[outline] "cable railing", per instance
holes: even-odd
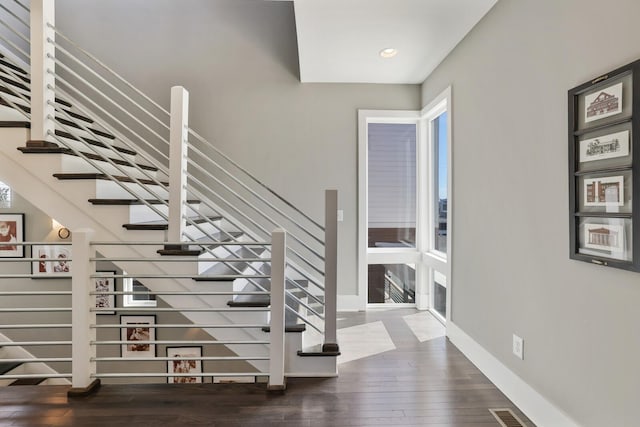
[[[28,51],[28,46],[30,42],[29,35],[30,24],[25,20],[24,5],[14,2],[18,6],[14,7],[5,2],[0,5],[0,40],[2,40],[2,53],[4,57],[16,55],[25,63],[29,62],[30,55]]]
[[[269,252],[261,253],[266,245],[245,245],[241,240],[268,240],[273,227],[288,228],[290,241],[286,249],[288,259],[285,282],[286,312],[322,334],[325,330],[310,318],[324,322],[324,268],[325,262],[324,227],[262,182],[194,131],[188,128],[189,152],[186,196],[198,201],[207,208],[207,213],[187,202],[183,219],[187,227],[182,234],[181,246],[199,248],[203,253],[201,265],[217,263],[230,269],[225,279],[242,279],[246,284],[244,291],[264,292],[269,290],[263,281],[267,278],[263,270]],[[60,101],[46,103],[56,113],[48,116],[62,132],[50,130],[45,134],[56,143],[84,161],[97,173],[115,184],[130,198],[142,205],[158,219],[168,221],[169,205],[166,184],[158,174],[169,175],[168,141],[167,137],[169,112],[49,23],[48,28],[56,33],[56,40],[47,39],[56,49],[57,56],[47,54],[47,59],[54,63],[56,84],[47,86],[73,105]],[[16,97],[20,103],[0,92],[0,98],[28,118],[29,114],[20,104],[29,105],[29,82],[24,82],[25,91]],[[130,152],[136,152],[135,156],[158,169],[155,173],[133,160]],[[25,81],[15,72],[0,65],[0,69],[20,81]],[[244,256],[234,252],[233,245],[244,247]],[[78,119],[78,114],[91,119],[91,126]],[[223,221],[209,219],[210,214],[222,214]],[[173,277],[172,280],[185,280],[187,277]],[[156,281],[162,278],[150,276],[146,278]],[[179,262],[173,258],[166,263]],[[208,153],[215,153],[214,161]],[[24,8],[18,0],[13,1]]]

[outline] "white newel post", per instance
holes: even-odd
[[[93,281],[90,276],[95,272],[95,261],[90,261],[91,258],[95,258],[95,250],[91,247],[90,242],[94,232],[89,229],[80,229],[73,232],[71,273],[72,277],[72,388],[69,394],[81,394],[93,387],[93,383],[97,383],[90,376],[96,372],[95,362],[90,361],[96,356],[95,346],[90,345],[96,338],[96,330],[89,326],[96,323],[96,315],[90,308],[95,306],[95,297],[90,296]]]
[[[325,193],[325,334],[323,347],[323,351],[330,352],[339,351],[337,339],[337,238],[338,224],[337,220],[338,208],[338,201],[337,190],[326,190]]]
[[[55,72],[55,46],[46,39],[55,40],[55,31],[47,25],[55,26],[55,0],[31,0],[30,26],[31,50],[31,137],[28,146],[46,146],[52,144],[52,137],[47,134],[54,131],[54,120],[49,117],[55,117],[55,111],[53,105],[55,99],[55,76],[51,73]]]
[[[286,386],[284,377],[285,355],[285,279],[286,257],[286,232],[281,229],[275,229],[272,234],[271,261],[271,274],[270,307],[271,311],[270,326],[270,369],[268,390],[284,390]]]
[[[182,86],[176,86],[171,89],[170,147],[169,188],[169,217],[167,238],[169,242],[181,242],[185,226],[184,218],[186,211],[187,162],[188,122],[188,111],[189,93]]]

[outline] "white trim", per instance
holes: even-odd
[[[368,253],[367,230],[368,220],[367,213],[368,199],[367,194],[368,172],[368,152],[367,147],[369,123],[403,123],[416,125],[416,145],[419,145],[420,137],[420,112],[411,110],[358,110],[358,246],[357,269],[358,297],[362,301],[350,307],[355,307],[359,310],[364,310],[367,305],[367,279]]]
[[[538,426],[551,427],[581,427],[578,423],[546,399],[523,380],[510,370],[456,325],[449,318],[446,325],[447,336],[454,345],[485,375],[523,412]]]
[[[337,312],[343,312],[364,311],[366,308],[366,300],[363,299],[361,295],[338,295],[337,308]]]

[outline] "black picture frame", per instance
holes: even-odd
[[[193,376],[185,377],[167,377],[167,383],[173,384],[182,383],[203,383],[203,360],[196,360],[182,359],[178,361],[167,360],[167,374],[182,373],[193,373]],[[197,352],[192,357],[203,357],[203,346],[176,346],[166,347],[166,358],[179,357],[183,358],[188,356],[182,353],[184,352]],[[176,365],[179,362],[190,362],[189,364],[185,364],[180,369],[188,369],[188,372],[183,370],[179,371]]]
[[[25,215],[22,213],[0,213],[0,258],[25,258],[25,250],[24,245],[13,245],[10,243],[24,243],[25,239]]]
[[[156,341],[156,315],[138,315],[133,314],[129,315],[120,315],[120,324],[139,325],[149,325],[140,329],[147,329],[147,331],[141,331],[142,333],[146,333],[149,341]],[[125,343],[120,345],[122,358],[130,358],[132,359],[144,357],[157,357],[157,348],[156,344],[151,344],[143,345],[147,348],[131,348],[132,344]],[[133,328],[124,326],[125,327],[121,327],[121,341],[135,342],[135,340],[130,340],[131,333]],[[140,341],[144,341],[141,337]]]
[[[633,271],[640,271],[640,248],[635,247],[640,243],[640,223],[636,219],[640,213],[640,155],[635,155],[640,149],[640,59],[584,83],[568,91],[569,199],[570,239],[570,258],[589,263]]]
[[[95,295],[95,301],[96,315],[114,315],[116,312],[116,300],[115,295]],[[115,292],[117,287],[117,281],[115,277],[104,277],[102,278],[94,278],[95,288],[96,292],[100,291],[100,287],[106,286],[106,292]],[[108,273],[114,276],[118,273],[114,270],[100,270],[95,273]],[[107,308],[111,308],[111,310],[104,310]]]

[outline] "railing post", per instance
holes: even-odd
[[[270,326],[270,369],[268,390],[284,390],[286,387],[284,375],[285,341],[285,279],[286,257],[286,232],[281,229],[275,229],[272,234],[271,261],[271,273],[270,306],[271,311]]]
[[[322,349],[325,352],[339,352],[339,346],[337,340],[337,234],[338,228],[337,219],[338,203],[337,190],[326,190],[325,193],[325,332],[324,343]]]
[[[188,113],[189,93],[182,86],[176,86],[171,89],[170,145],[169,188],[169,215],[167,239],[171,242],[181,242],[185,226],[186,198],[188,146]]]
[[[95,298],[88,293],[95,289],[91,276],[95,271],[95,261],[90,261],[91,258],[95,258],[95,250],[91,247],[90,242],[93,235],[93,230],[87,229],[80,229],[73,232],[71,272],[72,280],[72,387],[68,392],[69,396],[88,394],[101,383],[96,379],[92,380],[91,375],[96,373],[95,362],[90,360],[96,356],[95,346],[90,345],[96,338],[96,330],[89,326],[96,323],[96,314],[89,309],[95,306]]]
[[[55,74],[55,49],[54,44],[47,41],[47,39],[55,40],[55,31],[47,25],[55,26],[55,0],[32,0],[30,4],[31,11],[30,18],[30,31],[31,83],[31,137],[26,146],[58,146],[51,139],[49,133],[54,131],[55,124],[53,119],[48,117],[54,117],[55,111],[53,104],[55,100]]]

